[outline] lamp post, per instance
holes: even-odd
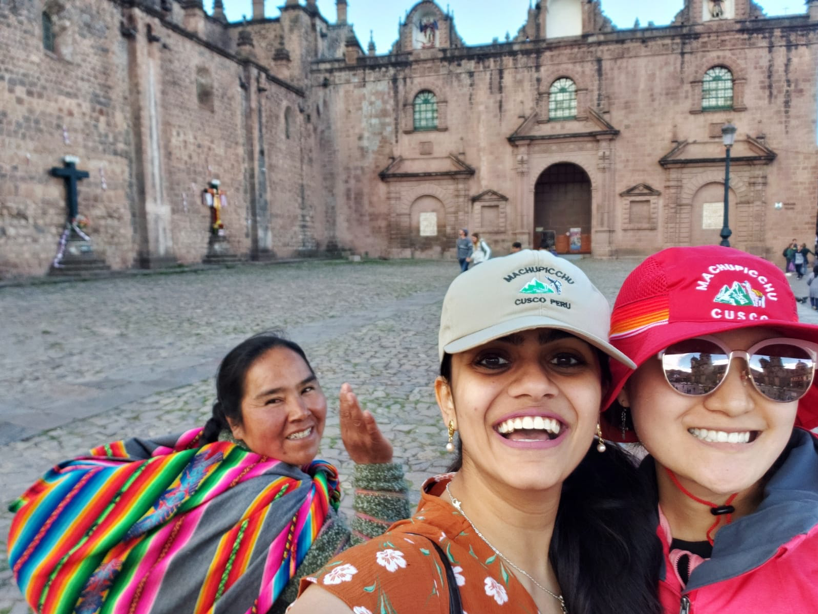
[[[720,245],[726,247],[730,247],[729,238],[732,233],[729,227],[729,192],[731,148],[735,141],[736,127],[731,123],[727,123],[722,128],[723,143],[726,150],[726,160],[724,190],[724,203],[723,226],[720,236],[722,240]]]

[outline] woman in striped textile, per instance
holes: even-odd
[[[38,613],[173,614],[282,612],[294,598],[300,578],[319,569],[339,551],[383,532],[392,522],[410,515],[401,466],[392,464],[392,449],[368,412],[362,412],[351,389],[345,385],[341,393],[342,436],[349,455],[356,462],[357,514],[350,527],[337,512],[340,496],[338,473],[333,466],[315,459],[325,424],[328,402],[301,347],[273,334],[262,334],[246,340],[227,355],[219,368],[213,416],[205,427],[154,440],[132,439],[103,446],[52,469],[11,506],[15,514],[9,538],[9,560],[16,580],[31,607]]]

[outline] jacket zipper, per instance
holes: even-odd
[[[690,606],[691,606],[689,598],[685,595],[681,600],[680,614],[690,614]]]

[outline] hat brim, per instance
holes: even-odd
[[[579,328],[566,324],[562,321],[543,316],[526,316],[505,321],[458,339],[444,346],[444,352],[450,354],[457,354],[480,346],[493,340],[515,333],[533,329],[545,328],[567,332],[585,341],[630,369],[636,369],[635,363],[622,352],[618,350],[607,341],[590,334]]]
[[[687,339],[737,330],[763,327],[777,330],[787,337],[818,343],[818,326],[803,323],[768,320],[758,320],[739,323],[723,321],[704,323],[682,322],[665,324],[647,330],[644,334],[636,335],[623,344],[637,343],[638,350],[633,359],[636,369],[642,366],[646,361],[671,345]],[[810,429],[818,426],[818,406],[805,400],[813,398],[813,389],[799,401],[798,418],[801,425]],[[634,371],[614,375],[614,380],[603,404],[603,411],[608,410]],[[605,438],[613,441],[624,442],[639,441],[631,436],[622,437],[621,433],[613,427],[607,428],[603,427]],[[814,389],[818,381],[813,384]]]

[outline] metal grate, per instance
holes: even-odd
[[[414,102],[414,130],[419,131],[436,130],[438,126],[438,107],[436,97],[431,91],[423,91],[416,96]]]
[[[577,111],[577,102],[576,85],[571,79],[565,78],[561,78],[552,83],[549,93],[549,120],[554,121],[575,119]]]
[[[42,16],[43,42],[43,46],[45,50],[54,53],[55,51],[55,43],[52,17],[47,13],[43,11]]]
[[[721,110],[733,108],[733,76],[729,69],[720,66],[709,69],[705,74],[702,85],[702,110]]]

